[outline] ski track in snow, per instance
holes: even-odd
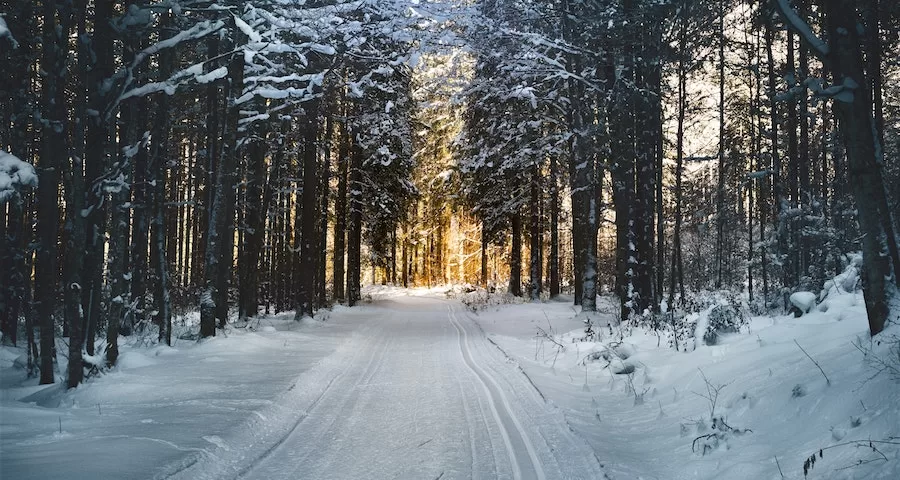
[[[448,307],[450,321],[456,329],[461,353],[465,364],[481,383],[488,399],[495,421],[504,426],[501,430],[507,452],[510,456],[514,477],[518,479],[528,479],[535,478],[542,480],[546,478],[539,460],[538,460],[533,447],[519,420],[515,416],[509,406],[508,400],[492,377],[485,373],[472,358],[469,348],[469,341],[467,332],[456,318],[452,307]],[[528,459],[520,458],[523,451],[527,452]],[[500,404],[498,409],[498,399]]]
[[[521,372],[490,343],[481,329],[453,302],[432,298],[399,297],[376,302],[361,326],[338,350],[301,376],[284,398],[228,435],[215,439],[227,447],[204,453],[167,469],[170,473],[157,478],[198,479],[342,479],[352,478],[467,479],[525,479],[604,478],[603,471],[587,444],[571,432],[562,415],[544,402]]]

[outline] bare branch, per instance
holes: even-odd
[[[830,379],[827,376],[822,368],[819,363],[810,356],[802,346],[798,343],[795,338],[794,342],[800,349],[818,368],[826,380],[827,385],[831,385]]]

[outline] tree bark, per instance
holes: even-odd
[[[522,226],[521,217],[517,212],[510,215],[511,229],[511,248],[509,266],[510,270],[509,279],[509,291],[513,296],[522,297],[521,281],[522,245]]]
[[[883,330],[896,297],[900,268],[900,255],[897,248],[897,237],[893,214],[888,205],[883,174],[883,154],[873,109],[873,101],[864,69],[857,26],[860,22],[854,0],[828,0],[825,4],[826,19],[830,52],[828,58],[835,85],[842,85],[851,93],[849,101],[846,97],[836,98],[834,104],[847,154],[849,180],[857,205],[857,216],[862,233],[863,267],[862,274],[866,307],[871,336],[877,335]]]
[[[715,265],[716,269],[715,286],[718,290],[723,287],[723,272],[725,260],[724,238],[725,232],[725,45],[726,39],[724,26],[725,8],[725,0],[718,0],[718,7],[718,92],[718,117],[719,121],[718,138],[718,153],[716,200],[716,226]]]
[[[350,190],[349,199],[349,214],[347,248],[347,297],[348,305],[352,307],[358,303],[361,298],[360,284],[361,268],[361,239],[363,200],[363,191],[361,166],[362,156],[361,148],[355,145],[351,148],[348,186]]]
[[[97,0],[94,4],[93,33],[90,44],[95,59],[87,78],[89,108],[97,114],[87,115],[85,163],[85,176],[89,186],[86,222],[87,249],[85,255],[86,273],[83,285],[84,289],[83,306],[87,323],[85,339],[87,354],[95,355],[94,346],[97,328],[101,318],[101,305],[103,290],[104,242],[106,226],[104,220],[106,208],[100,183],[104,168],[114,156],[112,130],[108,108],[109,99],[102,88],[103,81],[112,75],[113,63],[113,31],[110,23],[113,12],[113,0]]]
[[[321,180],[319,184],[319,225],[317,230],[318,242],[318,248],[316,294],[316,306],[323,309],[327,304],[327,243],[331,165],[332,151],[334,147],[337,128],[333,116],[333,106],[329,106],[325,128],[326,142],[322,159],[321,173]]]
[[[672,241],[673,252],[670,260],[671,264],[669,281],[669,294],[667,303],[669,310],[674,310],[676,286],[680,286],[680,301],[684,301],[684,291],[681,236],[682,222],[682,187],[684,148],[684,126],[687,105],[686,82],[687,73],[683,60],[679,59],[677,71],[678,82],[677,93],[677,120],[676,143],[675,188],[674,194],[675,214]],[[685,40],[683,32],[680,41],[680,50],[684,52]]]
[[[778,142],[779,122],[778,103],[776,97],[777,85],[773,50],[774,34],[771,22],[765,22],[764,31],[765,48],[767,57],[767,66],[768,80],[767,93],[769,100],[770,129],[769,133],[771,164],[769,168],[771,180],[771,196],[766,198],[766,202],[774,201],[773,218],[763,220],[769,222],[774,220],[775,236],[775,254],[779,257],[785,255],[783,231],[778,226],[781,222],[784,197],[781,184],[782,164]],[[768,304],[768,294],[765,300]],[[766,241],[764,236],[761,241]],[[769,214],[768,210],[764,213]]]
[[[529,289],[529,297],[532,301],[536,301],[540,300],[540,296],[543,289],[542,280],[543,257],[542,252],[543,248],[542,241],[543,231],[540,210],[540,205],[542,201],[541,178],[539,165],[535,164],[532,168],[530,209],[530,247],[529,251],[530,257],[529,274],[530,272]]]
[[[333,290],[334,299],[338,302],[343,301],[345,296],[345,256],[347,229],[347,184],[348,166],[350,162],[350,138],[347,124],[345,119],[339,130],[338,143],[337,190],[335,198],[335,217],[333,239],[334,237],[333,270]]]
[[[150,257],[153,262],[153,289],[154,307],[157,313],[154,321],[159,328],[158,337],[159,341],[171,346],[172,311],[169,288],[169,270],[166,245],[167,237],[167,225],[165,211],[168,160],[170,152],[170,135],[171,125],[168,95],[161,95],[156,101],[156,112],[154,120],[149,166],[150,181],[149,186],[148,212],[151,216],[152,235],[150,249]],[[158,66],[160,81],[165,81],[172,73],[174,61],[174,53],[169,48],[160,52]],[[171,14],[167,11],[161,15],[159,27],[159,39],[164,40],[171,37]]]
[[[548,276],[549,274],[549,294],[550,298],[556,298],[560,293],[559,242],[559,215],[560,211],[559,198],[558,160],[555,155],[551,155],[550,160],[550,178],[551,186],[549,190],[550,198],[550,238],[549,261]],[[482,262],[486,264],[486,257]]]
[[[35,289],[43,292],[37,307],[40,331],[40,384],[54,383],[55,319],[58,270],[57,259],[58,241],[60,173],[68,161],[67,120],[65,96],[68,26],[66,22],[68,15],[56,0],[48,0],[43,3],[42,68],[47,73],[43,81],[41,102],[42,118],[40,160],[37,170],[39,179],[38,196],[38,218],[37,229],[38,241],[35,270]]]
[[[256,132],[256,136],[248,147],[248,165],[246,195],[246,229],[239,259],[239,287],[238,316],[243,320],[254,317],[259,313],[259,293],[260,259],[264,241],[266,220],[273,193],[273,185],[280,170],[280,165],[283,155],[277,154],[273,156],[268,175],[268,179],[264,168],[265,158],[268,151],[267,139],[268,133],[268,124],[263,124]],[[259,107],[263,106],[261,101]]]
[[[84,123],[79,122],[71,127],[71,158],[65,162],[63,173],[65,180],[65,200],[66,204],[64,230],[68,255],[64,255],[63,270],[65,320],[68,326],[69,336],[67,374],[67,388],[74,388],[83,381],[82,351],[84,344],[84,322],[82,306],[82,291],[84,260],[82,253],[85,249],[86,241],[85,220],[82,213],[85,207],[86,193],[84,171],[84,142],[85,138]],[[76,97],[73,102],[73,118],[84,118],[86,109],[85,98],[85,74],[88,69],[88,47],[85,43],[86,33],[86,15],[87,1],[79,0],[74,6],[74,11],[68,13],[74,16],[77,26],[77,76],[72,82]]]
[[[303,156],[303,185],[301,203],[300,263],[299,268],[300,276],[295,320],[299,320],[306,316],[312,316],[315,312],[315,290],[316,270],[315,266],[318,254],[317,222],[319,218],[317,197],[318,191],[318,104],[319,100],[311,100],[305,107],[304,137]]]
[[[227,321],[228,303],[228,286],[233,256],[234,189],[235,171],[238,156],[237,127],[240,116],[240,106],[233,101],[242,94],[243,85],[244,58],[241,52],[232,55],[228,68],[228,77],[229,81],[225,133],[222,140],[221,152],[215,152],[211,158],[217,158],[218,164],[215,169],[215,180],[209,212],[209,220],[207,232],[204,268],[205,274],[204,287],[200,301],[201,326],[200,331],[201,337],[215,336],[216,323],[223,329]],[[215,101],[217,95],[210,95],[209,108],[213,109],[212,115],[218,107]],[[239,37],[236,26],[233,30],[235,36]],[[209,142],[214,143],[215,139],[211,136]],[[236,40],[236,45],[241,43]]]

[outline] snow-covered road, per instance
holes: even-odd
[[[147,479],[171,480],[288,479],[622,479],[683,480],[804,478],[803,460],[822,450],[811,478],[897,479],[898,386],[891,378],[877,376],[869,359],[897,355],[891,341],[861,358],[868,327],[861,293],[834,293],[814,311],[802,317],[766,315],[752,318],[748,329],[754,335],[732,334],[716,345],[698,344],[690,353],[671,349],[655,334],[638,329],[627,332],[607,324],[613,315],[599,318],[598,338],[583,339],[583,320],[567,298],[541,303],[519,303],[480,308],[476,316],[445,295],[446,289],[409,290],[387,287],[366,292],[376,301],[351,308],[339,306],[297,323],[290,312],[231,326],[219,336],[199,342],[179,339],[174,346],[149,345],[137,335],[128,338],[117,366],[74,389],[40,385],[21,368],[24,349],[0,345],[0,479],[42,480]],[[709,438],[710,407],[703,396],[705,380],[721,391],[714,412],[744,433],[729,432],[712,451],[696,452],[696,439]],[[632,377],[616,373],[602,353],[611,350],[638,370]],[[863,447],[873,439],[880,450]]]
[[[495,478],[518,479],[604,478],[601,467],[586,443],[572,433],[561,414],[546,404],[525,376],[495,348],[458,303],[425,297],[394,297],[365,308],[367,315],[358,317],[361,324],[341,347],[296,380],[297,394],[280,400],[293,408],[274,410],[283,413],[259,415],[265,419],[240,428],[217,449],[171,468],[162,477],[174,478],[321,479],[444,479]]]

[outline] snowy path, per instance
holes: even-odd
[[[366,309],[368,316],[345,344],[297,380],[297,395],[282,400],[295,407],[252,428],[244,428],[224,443],[240,447],[219,449],[164,475],[170,478],[324,479],[377,478],[442,479],[492,478],[513,479],[603,478],[603,473],[590,448],[570,431],[561,414],[548,407],[514,364],[509,363],[458,304],[432,298],[396,297]]]

